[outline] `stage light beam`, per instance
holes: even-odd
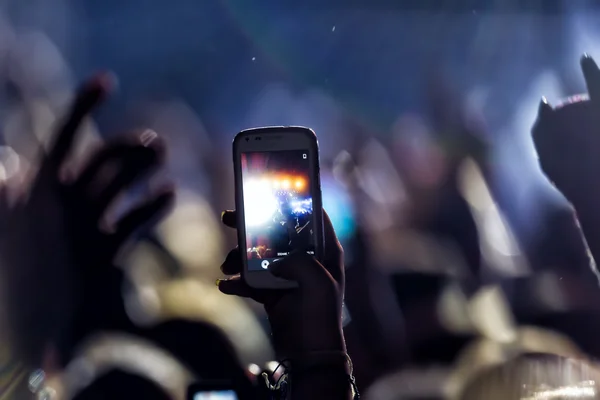
[[[276,197],[275,197],[270,183],[266,180],[249,180],[244,186],[244,207],[245,221],[247,227],[255,227],[263,225],[269,221],[277,210],[278,204]]]

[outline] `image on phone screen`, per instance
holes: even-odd
[[[313,201],[311,193],[310,170],[310,161],[308,151],[297,150],[258,152],[242,153],[241,160],[248,269],[256,271],[265,270],[273,262],[287,255],[295,249],[305,249],[310,255],[315,253],[315,241],[313,235]]]
[[[198,392],[194,395],[193,400],[238,400],[236,393],[232,390],[223,390],[219,391],[208,391]]]

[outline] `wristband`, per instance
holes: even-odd
[[[301,375],[310,371],[341,366],[345,368],[344,374],[350,383],[354,400],[359,400],[360,396],[353,372],[353,365],[350,357],[346,352],[340,351],[324,351],[320,352],[311,352],[301,357],[283,360],[279,364],[273,372],[272,377],[279,368],[285,368],[285,372],[277,381],[274,385],[271,384],[267,373],[262,374],[268,389],[274,392],[278,392],[281,399],[285,398],[290,380],[288,376]]]

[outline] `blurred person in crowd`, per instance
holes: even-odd
[[[141,305],[143,317],[156,319],[183,318],[206,321],[219,327],[231,340],[241,360],[247,363],[263,364],[273,358],[267,336],[261,327],[257,312],[242,300],[234,297],[224,298],[214,289],[214,282],[217,277],[213,267],[221,256],[225,239],[214,206],[223,204],[232,173],[226,168],[230,165],[223,162],[223,155],[195,110],[183,100],[172,96],[149,93],[142,100],[135,102],[129,115],[135,125],[148,127],[160,133],[169,146],[169,152],[176,155],[167,159],[165,165],[165,175],[175,180],[178,192],[177,201],[172,212],[158,225],[151,249],[146,246],[134,249],[127,266],[133,277],[135,292],[132,300]],[[151,293],[152,301],[144,301],[144,293]],[[149,263],[156,264],[156,268],[150,268]],[[201,252],[198,247],[198,243],[202,243]]]
[[[211,381],[228,381],[237,389],[240,399],[251,399],[255,396],[253,386],[246,370],[241,365],[238,354],[231,341],[222,330],[204,322],[173,319],[162,323],[142,333],[142,336],[153,341],[163,349],[171,353],[184,366],[190,370],[197,379]]]
[[[497,400],[516,400],[545,398],[550,399],[600,399],[600,371],[597,366],[587,362],[553,355],[541,354],[527,354],[495,367],[488,368],[480,372],[470,381],[456,398],[462,400],[477,400],[482,399]]]
[[[501,290],[497,285],[482,288],[469,298],[465,296],[454,298],[448,295],[442,296],[446,306],[440,308],[440,317],[447,323],[446,327],[456,329],[463,325],[457,332],[469,332],[473,338],[452,360],[443,364],[418,365],[413,364],[404,369],[382,376],[366,390],[366,397],[370,399],[386,400],[400,397],[413,399],[430,398],[455,398],[465,385],[483,369],[488,369],[509,361],[520,354],[533,353],[541,353],[583,360],[588,358],[576,344],[565,335],[538,327],[517,325],[511,314],[510,306]],[[436,346],[434,350],[445,351],[443,346]],[[431,357],[437,356],[432,352]]]
[[[509,343],[501,343],[486,339],[477,340],[468,346],[458,358],[452,371],[446,375],[443,386],[443,390],[449,397],[454,398],[473,382],[478,379],[482,370],[490,370],[504,368],[505,364],[511,364],[514,360],[522,357],[527,358],[527,354],[538,354],[549,359],[560,358],[570,359],[583,364],[589,362],[587,356],[567,337],[558,333],[534,327],[518,327],[516,341]]]
[[[174,400],[159,386],[150,380],[128,372],[116,369],[108,372],[101,376],[73,398],[73,400],[96,400],[113,399],[117,400],[121,399],[126,400],[137,399],[160,400]]]
[[[469,338],[451,334],[443,325],[438,314],[440,302],[444,301],[443,294],[454,279],[468,277],[460,249],[447,242],[464,239],[457,232],[446,235],[446,241],[436,239],[431,230],[421,229],[414,222],[424,218],[433,205],[444,201],[437,198],[436,188],[445,179],[440,170],[441,164],[430,157],[423,159],[423,150],[431,150],[433,146],[425,148],[404,147],[402,155],[395,154],[396,165],[406,168],[398,174],[387,150],[368,134],[351,136],[350,142],[357,141],[352,155],[348,154],[345,165],[338,165],[357,205],[358,222],[351,243],[353,256],[348,266],[346,299],[352,318],[350,325],[346,328],[349,347],[359,362],[356,363],[357,379],[364,388],[381,375],[395,370],[402,365],[450,362]],[[402,127],[404,138],[419,134],[412,125]],[[457,225],[462,223],[460,216],[455,216]],[[417,210],[408,209],[409,205],[417,206]]]
[[[111,368],[122,368],[153,380],[160,385],[175,398],[184,398],[188,386],[196,381],[208,381],[227,382],[235,388],[240,399],[254,399],[256,394],[252,380],[240,363],[234,347],[220,329],[203,322],[173,319],[150,327],[127,331],[99,332],[91,334],[78,346],[77,351],[64,370],[53,379],[48,381],[48,387],[53,388],[62,393],[71,394],[80,392],[86,383],[97,378],[97,374]]]
[[[2,332],[4,345],[8,345],[25,366],[30,368],[42,366],[42,359],[56,367],[66,363],[71,356],[75,345],[90,332],[100,328],[123,327],[130,326],[120,299],[121,272],[112,266],[112,261],[127,239],[141,226],[165,211],[172,199],[172,192],[168,189],[162,191],[112,225],[113,232],[103,229],[106,209],[113,204],[116,195],[133,182],[159,166],[164,153],[162,147],[155,142],[156,134],[143,134],[100,149],[91,159],[76,178],[65,163],[81,122],[109,91],[112,83],[110,75],[101,75],[87,83],[79,93],[70,112],[62,122],[50,151],[42,156],[38,171],[29,182],[30,188],[16,187],[9,180],[2,189],[2,221],[5,227],[4,234],[0,241],[0,254],[6,267],[2,270],[3,326],[10,330]],[[115,162],[122,163],[122,173],[111,179],[105,165]]]
[[[90,159],[79,175],[75,175],[71,164],[67,167],[65,163],[82,120],[98,105],[111,89],[111,75],[100,75],[80,89],[70,112],[62,122],[49,152],[43,154],[38,172],[30,182],[32,186],[27,190],[11,186],[10,180],[2,190],[2,210],[5,235],[0,239],[0,255],[5,266],[2,271],[3,321],[2,341],[9,361],[21,366],[15,371],[25,371],[43,367],[47,376],[52,376],[70,361],[83,341],[98,332],[115,330],[147,338],[164,347],[193,368],[195,374],[234,380],[242,390],[248,390],[250,384],[233,351],[221,332],[203,324],[168,322],[149,329],[137,327],[128,317],[121,294],[122,287],[126,280],[120,270],[113,266],[114,260],[128,240],[138,234],[142,226],[150,228],[169,207],[174,195],[169,186],[163,187],[115,222],[110,221],[106,213],[108,207],[114,206],[115,196],[138,180],[148,176],[161,165],[164,155],[164,145],[153,131],[146,131],[101,147]],[[15,378],[23,382],[24,374],[7,375],[7,391],[20,390]],[[204,341],[195,358],[191,356],[198,340]],[[216,351],[209,354],[202,350]]]
[[[403,314],[398,305],[393,288],[382,263],[388,254],[372,246],[389,232],[389,224],[394,220],[399,195],[397,177],[390,169],[389,157],[385,154],[377,140],[370,137],[368,128],[349,117],[345,124],[347,130],[345,143],[346,149],[334,161],[333,169],[334,175],[344,186],[349,195],[353,209],[343,211],[351,214],[354,221],[352,230],[345,243],[348,256],[346,260],[346,291],[345,302],[350,319],[345,331],[349,350],[355,360],[356,381],[364,388],[385,371],[394,370],[407,361],[408,351],[405,333],[406,328]]]
[[[396,221],[394,226],[372,240],[371,263],[376,262],[386,273],[395,290],[395,300],[402,311],[411,363],[423,364],[451,361],[467,339],[453,335],[444,328],[437,313],[442,294],[450,283],[458,278],[468,283],[480,268],[479,239],[472,215],[458,188],[456,167],[454,172],[450,171],[448,157],[429,134],[425,127],[413,119],[405,118],[399,120],[394,129],[394,165],[398,172],[396,178],[405,192],[399,208],[392,216]],[[382,149],[374,159],[383,159]],[[394,178],[388,173],[388,181]],[[387,260],[383,258],[382,254],[387,254]],[[451,127],[441,126],[447,130]]]

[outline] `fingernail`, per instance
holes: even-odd
[[[158,136],[158,134],[154,131],[150,129],[147,129],[141,133],[139,137],[139,139],[143,146],[148,147]]]
[[[110,93],[116,91],[118,87],[118,80],[115,74],[109,71],[106,71],[99,73],[95,76],[93,80],[93,84],[98,86],[105,92]]]
[[[538,115],[545,115],[551,113],[552,113],[553,109],[552,108],[545,97],[542,97],[538,108]]]
[[[66,184],[73,184],[76,179],[75,174],[70,170],[66,168],[64,168],[60,170],[59,175],[59,179],[61,183]]]
[[[102,218],[98,223],[98,227],[102,232],[106,233],[111,234],[116,232],[116,225],[113,221],[106,219],[108,218]]]
[[[174,183],[170,182],[167,182],[162,184],[156,189],[156,193],[161,195],[174,194],[176,191],[176,187]]]

